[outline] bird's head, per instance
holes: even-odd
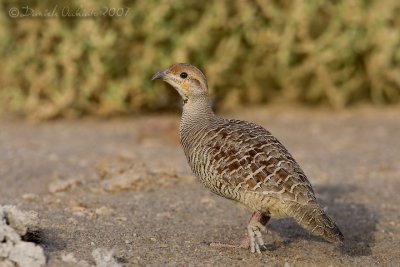
[[[179,63],[171,66],[167,69],[156,73],[153,75],[152,80],[161,79],[169,84],[177,90],[182,97],[185,102],[190,100],[191,98],[195,98],[199,96],[208,96],[207,82],[204,74],[197,68],[189,64],[185,63]]]

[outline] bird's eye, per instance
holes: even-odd
[[[180,75],[180,77],[184,79],[187,78],[188,74],[186,72],[182,72]]]

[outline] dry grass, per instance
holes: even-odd
[[[198,66],[205,71],[217,102],[226,108],[241,104],[255,104],[284,99],[309,104],[328,104],[337,109],[361,102],[377,104],[395,103],[400,101],[400,2],[396,0],[302,1],[229,1],[152,1],[140,0],[132,2],[119,0],[89,1],[74,0],[57,5],[59,12],[63,6],[79,7],[83,10],[102,10],[103,6],[112,8],[129,7],[128,16],[72,19],[61,18],[43,19],[33,18],[13,19],[8,16],[9,8],[26,6],[26,1],[1,1],[0,6],[0,55],[2,63],[0,67],[0,113],[22,114],[37,119],[77,116],[88,114],[103,116],[169,108],[177,95],[160,83],[153,84],[149,78],[156,71],[176,62],[189,62]],[[49,1],[28,1],[28,6],[37,10],[51,9],[56,5]]]

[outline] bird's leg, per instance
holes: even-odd
[[[261,214],[263,213],[258,212],[254,212],[251,218],[247,227],[247,229],[249,240],[249,244],[251,252],[254,253],[254,252],[261,253],[260,247],[261,248],[265,247],[264,246],[264,242],[263,240],[261,231],[265,231],[266,229],[265,225],[267,224],[270,218],[271,217]]]
[[[262,247],[264,244],[262,237],[261,231],[265,230],[265,225],[269,222],[270,217],[263,214],[259,212],[254,212],[252,215],[247,227],[247,231],[244,237],[239,244],[228,244],[216,242],[211,243],[210,246],[218,247],[233,248],[246,248],[246,249],[250,248],[251,252],[256,252],[260,253],[260,246]]]

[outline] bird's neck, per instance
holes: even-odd
[[[208,95],[199,95],[197,96],[193,96],[187,99],[186,103],[184,103],[183,108],[181,123],[181,130],[186,127],[186,130],[193,130],[197,129],[202,128],[211,122],[216,116],[211,107],[210,99],[209,99]]]

